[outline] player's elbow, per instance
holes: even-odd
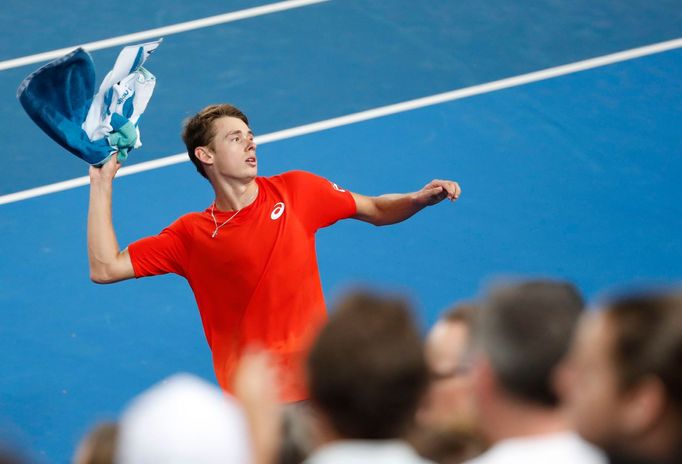
[[[90,273],[90,279],[93,283],[100,284],[106,284],[114,282],[111,278],[105,274],[106,273],[91,270]]]
[[[115,277],[114,273],[102,266],[96,267],[91,267],[90,272],[90,279],[93,283],[100,284],[108,284],[116,282],[122,279]]]
[[[380,218],[373,218],[369,221],[368,222],[374,226],[379,227],[389,225],[391,224],[391,222],[383,218],[379,217]]]
[[[89,265],[90,275],[90,280],[95,283],[100,284],[107,284],[122,281],[134,277],[134,271],[126,251],[120,253],[114,259],[100,259],[94,255],[90,255]]]
[[[365,222],[374,226],[382,226],[390,224],[387,221],[383,220],[383,218],[371,215],[364,215],[358,214],[353,217],[356,219]]]

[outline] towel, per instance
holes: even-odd
[[[161,43],[161,39],[153,42],[125,47],[120,53],[113,68],[106,76],[95,95],[95,70],[93,61],[89,53],[80,48],[43,66],[24,79],[18,88],[17,97],[31,119],[49,136],[67,150],[92,165],[100,166],[107,162],[111,155],[117,152],[120,163],[126,159],[130,150],[141,146],[138,122],[152,95],[156,81],[155,77],[142,66],[146,60]]]

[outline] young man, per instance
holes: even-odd
[[[112,181],[120,165],[112,160],[100,169],[90,168],[91,185],[88,224],[88,245],[91,279],[99,284],[173,272],[187,279],[195,295],[210,348],[218,381],[223,389],[230,390],[232,375],[241,352],[248,344],[259,343],[275,355],[281,368],[280,388],[283,401],[289,402],[306,399],[301,370],[309,342],[327,316],[316,262],[314,234],[317,230],[349,216],[379,226],[403,221],[422,209],[448,198],[454,202],[461,193],[456,182],[434,180],[418,192],[369,197],[349,192],[318,176],[300,171],[267,178],[257,176],[256,146],[246,116],[235,107],[223,104],[209,106],[187,121],[183,134],[188,153],[198,172],[208,179],[215,191],[215,200],[206,211],[184,215],[158,235],[140,240],[121,251],[116,240],[111,217]]]

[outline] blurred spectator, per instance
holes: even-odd
[[[7,449],[2,445],[0,445],[0,464],[23,464],[26,462],[16,451]]]
[[[225,464],[244,464],[251,463],[247,425],[242,409],[235,400],[225,394],[217,387],[189,374],[178,374],[153,387],[136,398],[124,413],[120,421],[116,462],[120,464]]]
[[[480,454],[484,449],[484,443],[480,435],[471,429],[455,427],[445,428],[423,427],[418,427],[409,435],[409,441],[415,449],[419,455],[428,460],[442,464],[459,464]]]
[[[328,323],[322,330],[309,355],[309,383],[311,402],[315,409],[323,444],[306,462],[312,464],[380,463],[395,464],[425,463],[403,439],[414,418],[419,400],[426,386],[427,374],[420,337],[413,323],[407,302],[359,292],[346,298],[332,312]]]
[[[489,294],[478,312],[474,326],[474,342],[475,356],[472,372],[479,425],[491,448],[470,463],[480,464],[497,463],[587,464],[603,462],[604,457],[570,430],[552,385],[553,372],[569,346],[574,328],[583,309],[583,301],[575,288],[567,283],[548,281],[531,281],[497,289]]]
[[[118,431],[118,425],[114,422],[104,422],[94,427],[84,438],[79,445],[73,460],[74,464],[113,464],[115,455],[116,446]]]
[[[474,424],[474,409],[472,395],[470,369],[470,350],[471,327],[476,308],[473,304],[458,305],[447,311],[433,327],[426,338],[425,353],[430,375],[430,380],[426,398],[418,413],[419,425],[439,428],[470,427]]]
[[[588,315],[582,323],[567,362],[561,384],[569,411],[579,433],[586,439],[607,450],[612,462],[682,463],[682,293],[678,293],[639,295],[620,298],[607,305],[604,310]]]
[[[474,457],[483,451],[483,442],[476,431],[471,376],[471,330],[477,306],[470,304],[460,304],[446,311],[429,332],[425,345],[425,353],[430,376],[427,393],[417,415],[418,426],[410,435],[409,440],[421,456],[443,464],[458,463]]]
[[[307,401],[285,404],[281,404],[279,399],[277,376],[278,371],[277,366],[272,360],[272,355],[260,347],[253,346],[246,350],[242,356],[234,379],[233,390],[237,399],[243,407],[248,420],[253,444],[254,464],[300,464],[309,456],[316,442],[315,430],[311,424],[311,407]]]
[[[0,414],[0,464],[23,464],[32,462],[36,462],[39,457],[34,453],[30,451],[28,436],[12,422]]]
[[[319,444],[319,440],[312,415],[313,411],[308,401],[298,403],[288,404],[284,406],[282,441],[277,462],[279,464],[300,464],[304,462],[313,451],[315,447]]]

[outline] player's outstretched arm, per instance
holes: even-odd
[[[453,201],[457,200],[462,191],[456,182],[445,180],[434,180],[417,192],[402,194],[388,194],[375,197],[370,197],[354,193],[352,195],[356,203],[357,211],[354,218],[379,226],[393,224],[404,221],[424,208],[438,203],[447,198]]]
[[[127,249],[120,251],[113,227],[112,216],[112,182],[120,166],[116,160],[116,156],[112,156],[108,162],[100,168],[90,167],[90,194],[87,237],[88,243],[88,252],[91,281],[98,283],[112,283],[134,277],[134,270]]]

